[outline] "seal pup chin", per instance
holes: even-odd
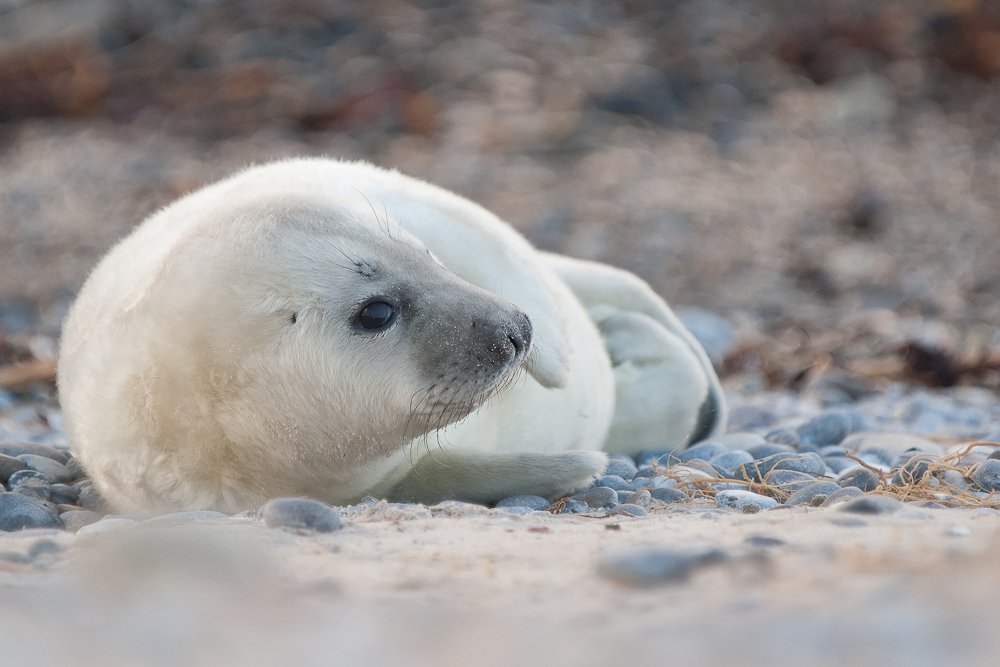
[[[122,512],[209,509],[232,512],[256,508],[275,496],[307,496],[335,504],[351,503],[368,494],[428,503],[447,498],[490,502],[518,492],[557,497],[584,485],[604,468],[607,451],[634,452],[649,446],[678,446],[721,429],[725,410],[717,379],[700,348],[645,283],[622,271],[539,253],[509,226],[468,200],[428,184],[362,163],[303,158],[254,167],[182,198],[149,218],[107,254],[85,283],[64,327],[58,381],[68,435],[73,449],[106,499]]]

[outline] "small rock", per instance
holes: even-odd
[[[652,467],[645,467],[638,470],[635,475],[633,479],[645,478],[650,479],[655,478],[661,471],[657,469]]]
[[[26,468],[25,463],[19,459],[5,454],[0,454],[0,483],[7,484],[11,475]]]
[[[566,502],[563,508],[559,513],[579,514],[588,512],[590,508],[585,502],[569,498]]]
[[[84,526],[95,523],[101,519],[102,515],[98,513],[85,510],[64,511],[60,516],[65,525],[66,531],[74,533]]]
[[[965,490],[969,487],[963,475],[956,470],[945,470],[935,473],[941,481],[943,483],[959,490]]]
[[[596,480],[593,485],[595,487],[607,487],[616,490],[628,490],[629,485],[627,481],[621,477],[614,475],[605,475]]]
[[[80,487],[74,487],[79,489],[79,505],[85,509],[103,514],[107,514],[113,511],[111,507],[92,484],[87,484]]]
[[[805,473],[789,470],[773,470],[767,477],[767,484],[771,486],[776,487],[787,493],[791,493],[817,481],[815,476]]]
[[[64,524],[59,515],[35,500],[24,495],[16,493],[0,493],[0,531],[15,531],[27,528],[63,528]]]
[[[724,453],[714,457],[709,462],[714,466],[727,471],[727,476],[731,476],[732,474],[739,465],[752,462],[754,459],[752,455],[743,450],[736,450]]]
[[[629,481],[627,490],[632,491],[637,491],[641,489],[646,489],[653,488],[655,484],[651,478],[645,477],[637,477]]]
[[[622,498],[620,497],[623,504],[629,504],[636,505],[647,510],[653,506],[653,500],[650,491],[646,490],[640,490],[629,494]]]
[[[576,494],[571,497],[572,500],[577,500],[586,503],[589,507],[596,508],[606,508],[613,507],[618,504],[618,499],[616,491],[608,487],[601,487],[599,486]]]
[[[897,512],[905,506],[900,500],[888,496],[876,495],[866,495],[845,502],[839,505],[839,510],[841,511],[859,514],[888,514]]]
[[[268,527],[273,528],[279,527],[322,532],[331,532],[339,529],[341,525],[339,514],[328,505],[311,499],[295,498],[278,498],[270,501],[260,508],[259,513]]]
[[[647,511],[643,508],[635,504],[627,503],[623,503],[614,507],[609,514],[628,514],[635,517],[647,515]]]
[[[928,455],[916,455],[905,459],[898,468],[892,480],[892,484],[898,486],[903,486],[921,483],[925,475],[929,472],[931,464],[940,460],[939,457]]]
[[[31,454],[23,454],[16,457],[26,464],[27,469],[37,471],[44,475],[49,484],[65,484],[72,481],[73,477],[69,470],[63,465],[49,458]]]
[[[64,452],[44,444],[29,442],[2,442],[0,445],[0,454],[16,457],[24,454],[28,454],[46,457],[51,459],[63,465],[68,461],[68,454]]]
[[[865,492],[875,491],[880,485],[880,478],[874,472],[863,467],[858,467],[849,470],[837,479],[837,483],[842,487],[855,487]]]
[[[808,444],[816,446],[836,445],[842,442],[851,431],[852,425],[852,418],[842,410],[824,413],[814,417],[798,427],[797,431],[802,444]]]
[[[66,468],[68,469],[75,480],[86,478],[88,474],[78,459],[70,455],[66,464]]]
[[[947,535],[955,537],[961,537],[968,536],[972,533],[968,526],[960,525],[955,525],[950,527],[947,531]]]
[[[829,445],[821,448],[819,451],[820,456],[824,458],[831,457],[844,457],[848,453],[846,449],[839,445]]]
[[[797,451],[793,447],[786,445],[770,443],[765,443],[760,445],[754,446],[746,450],[755,460],[762,459],[772,455],[784,453],[789,454],[793,454]]]
[[[496,504],[496,508],[521,507],[525,507],[534,510],[545,510],[553,504],[544,498],[539,496],[531,495],[518,495],[505,498]]]
[[[987,492],[991,492],[1000,491],[1000,460],[996,459],[987,459],[975,467],[970,474],[970,478],[982,489]]]
[[[823,502],[830,495],[842,489],[836,482],[830,481],[817,481],[802,488],[791,494],[785,502],[786,505],[792,506],[806,504],[816,506]]]
[[[31,480],[48,485],[48,481],[44,474],[34,470],[25,469],[12,474],[8,480],[8,485],[10,488],[14,488]]]
[[[609,458],[608,464],[603,474],[609,476],[617,476],[629,481],[635,476],[637,469],[635,465],[621,459],[613,458]]]
[[[762,510],[769,509],[778,505],[778,501],[772,498],[748,491],[732,490],[719,492],[715,497],[716,505],[720,507],[732,508],[743,511],[750,506],[755,506],[757,511]]]
[[[834,475],[838,475],[851,468],[861,465],[854,460],[844,457],[831,456],[829,457],[824,457],[823,461]]]
[[[79,501],[79,492],[73,487],[63,484],[52,484],[50,488],[50,502],[57,505],[61,504],[74,505]]]
[[[774,444],[787,446],[793,448],[797,448],[800,444],[801,440],[798,432],[791,428],[783,427],[771,431],[764,436],[765,441]],[[756,452],[749,450],[753,454],[757,456]]]
[[[879,467],[883,466],[887,466],[891,467],[892,462],[894,458],[890,453],[883,449],[879,448],[866,448],[856,453],[856,456],[866,463],[870,465]]]
[[[913,449],[921,452],[940,455],[944,454],[943,448],[938,444],[920,437],[905,434],[864,432],[851,435],[840,444],[848,451],[853,452],[875,449],[881,449],[888,453],[891,459],[909,450]]]
[[[685,463],[698,459],[708,462],[707,461],[716,456],[727,453],[729,450],[722,445],[710,441],[706,441],[695,445],[678,453],[681,461]]]
[[[852,498],[863,496],[865,492],[859,488],[852,486],[846,486],[828,495],[819,507],[829,507],[836,504],[844,502]]]
[[[751,463],[741,465],[737,470],[738,478],[753,481],[761,481],[773,470],[791,470],[820,476],[826,472],[826,466],[818,454],[811,452],[785,453],[783,452],[766,457],[762,459],[758,459]]]
[[[652,498],[659,501],[667,504],[688,502],[689,498],[688,495],[679,489],[664,487],[653,489],[649,492]]]
[[[640,451],[636,457],[637,468],[641,471],[642,468],[655,466],[666,467],[680,462],[679,453],[680,447],[673,448],[660,448]]]
[[[600,575],[618,584],[639,587],[645,587],[685,581],[695,569],[701,566],[724,561],[727,557],[725,553],[718,550],[692,554],[653,548],[631,550],[602,558],[597,569]]]

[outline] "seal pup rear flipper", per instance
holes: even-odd
[[[723,432],[726,422],[726,408],[723,390],[714,369],[703,348],[650,286],[633,274],[604,264],[542,253],[545,260],[581,301],[600,330],[614,365],[617,399],[612,428],[604,447],[606,451],[634,454],[643,448],[682,447]]]
[[[493,503],[513,495],[535,495],[550,499],[558,498],[584,487],[603,471],[607,463],[607,454],[596,451],[572,451],[553,453],[503,453],[497,454],[454,450],[433,452],[423,457],[407,474],[386,493],[386,497],[392,502],[419,502],[431,504],[446,500],[456,500],[479,503]]]

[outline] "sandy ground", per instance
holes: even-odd
[[[747,515],[692,510],[655,513],[645,518],[616,517],[514,516],[481,508],[461,511],[377,507],[346,520],[341,531],[324,535],[298,535],[266,528],[256,519],[229,518],[171,527],[136,525],[87,536],[32,531],[0,537],[0,553],[27,553],[36,542],[34,561],[2,567],[0,618],[8,664],[147,665],[173,664],[592,665],[641,661],[669,664],[993,665],[1000,645],[992,616],[999,579],[1000,517],[989,511],[907,509],[890,516],[863,516],[826,508],[789,508]],[[690,552],[721,548],[729,559],[697,569],[688,581],[651,587],[623,585],[602,574],[602,564],[629,551],[651,547]],[[761,537],[781,541],[761,546]]]

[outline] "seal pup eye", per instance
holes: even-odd
[[[376,297],[363,304],[355,319],[358,326],[364,330],[375,331],[386,329],[394,322],[398,310],[394,302],[385,297]]]

